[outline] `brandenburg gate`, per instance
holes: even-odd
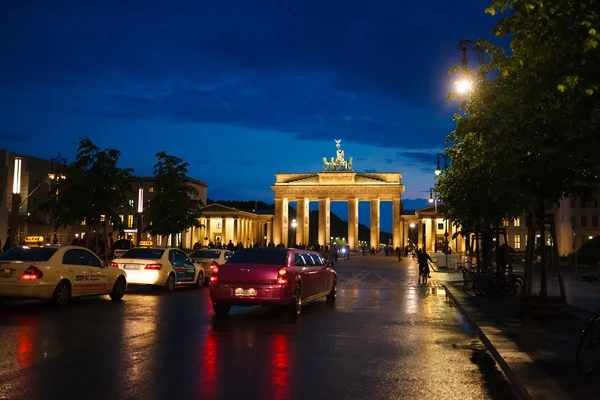
[[[351,249],[358,249],[358,202],[363,201],[370,201],[370,247],[378,248],[380,244],[380,201],[391,201],[393,205],[392,217],[393,221],[393,247],[402,247],[404,242],[401,236],[403,232],[401,220],[401,197],[405,186],[401,183],[402,173],[360,173],[352,170],[352,157],[345,161],[341,140],[335,140],[337,148],[336,157],[329,160],[323,158],[323,168],[319,173],[291,174],[276,174],[276,183],[270,187],[274,190],[275,204],[275,212],[273,226],[273,242],[277,244],[282,243],[287,247],[289,234],[288,208],[289,202],[296,202],[297,224],[295,237],[297,243],[309,243],[309,205],[311,201],[319,201],[318,232],[318,245],[330,244],[330,201],[348,201],[348,244]]]

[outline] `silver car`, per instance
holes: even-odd
[[[205,280],[209,280],[212,273],[213,268],[223,264],[233,255],[233,252],[226,249],[200,249],[195,251],[189,256],[194,263],[201,265],[205,272]]]

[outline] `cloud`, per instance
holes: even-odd
[[[23,134],[19,134],[12,132],[4,131],[0,131],[0,140],[12,142],[25,142],[29,140],[29,139],[28,135]]]

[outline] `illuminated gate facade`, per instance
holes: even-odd
[[[401,183],[402,173],[360,173],[352,170],[352,157],[346,160],[341,145],[341,140],[336,140],[337,152],[335,158],[323,158],[323,168],[319,173],[305,174],[276,174],[276,183],[270,187],[274,190],[275,210],[273,224],[273,240],[275,244],[282,243],[288,247],[290,223],[288,216],[288,206],[290,202],[296,202],[297,223],[296,230],[296,242],[306,244],[309,240],[309,205],[311,201],[319,202],[318,237],[318,244],[325,245],[330,243],[330,201],[344,201],[348,203],[348,228],[347,241],[351,249],[358,249],[358,205],[360,201],[370,201],[370,247],[380,248],[380,202],[385,201],[392,201],[392,223],[393,247],[402,247],[404,242],[401,218],[402,203],[401,198],[405,186]]]

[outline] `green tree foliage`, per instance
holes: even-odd
[[[156,156],[158,160],[154,167],[155,182],[154,187],[154,197],[150,200],[143,216],[149,224],[148,230],[151,235],[165,236],[172,235],[172,246],[176,247],[176,234],[183,232],[192,227],[200,227],[199,219],[200,211],[190,212],[189,208],[190,200],[194,200],[198,195],[198,191],[186,183],[189,164],[177,157],[170,155],[160,151]]]
[[[452,169],[441,177],[438,187],[447,203],[449,216],[469,229],[477,230],[477,225],[488,226],[504,218],[519,214],[523,210],[529,210],[541,220],[548,205],[557,203],[564,196],[577,195],[587,197],[597,189],[600,165],[595,158],[600,150],[600,138],[598,134],[600,65],[598,41],[600,1],[594,0],[494,0],[487,13],[502,15],[494,32],[497,36],[509,36],[511,52],[485,41],[479,41],[491,61],[480,69],[489,79],[481,79],[469,97],[460,104],[465,116],[458,116],[456,129],[448,138]]]
[[[54,215],[57,227],[78,224],[85,220],[89,231],[99,232],[101,226],[105,236],[104,243],[108,243],[107,237],[109,224],[122,231],[122,222],[119,216],[127,206],[127,196],[131,190],[131,176],[134,170],[129,168],[125,169],[118,167],[120,152],[111,148],[102,150],[88,138],[81,138],[78,145],[76,161],[67,167],[64,174],[64,179],[59,179],[57,187],[58,195],[50,207]],[[95,251],[99,252],[99,236],[96,234]]]

